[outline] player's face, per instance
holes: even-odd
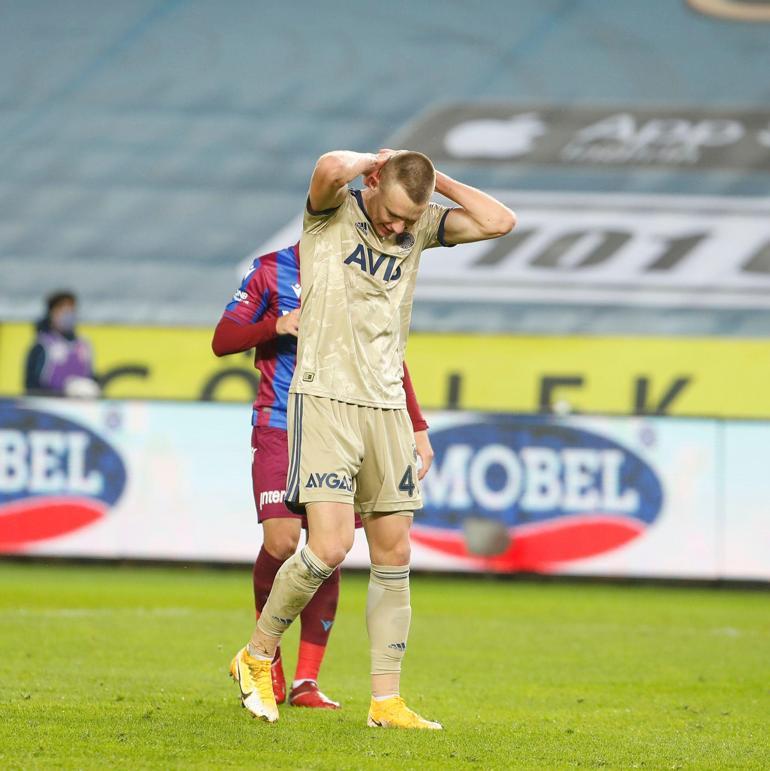
[[[380,185],[371,199],[370,214],[373,223],[379,235],[384,238],[400,234],[409,229],[417,222],[427,208],[427,203],[420,205],[413,202],[400,184],[394,182],[388,185]]]
[[[75,325],[76,311],[76,304],[69,300],[61,300],[51,312],[51,323],[53,327],[61,332],[68,333],[73,331]]]

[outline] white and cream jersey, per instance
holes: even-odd
[[[290,391],[331,398],[347,403],[384,408],[404,408],[405,399],[402,383],[402,366],[410,323],[413,297],[420,256],[423,249],[444,245],[443,234],[445,219],[450,209],[431,202],[420,219],[403,234],[380,238],[367,214],[361,191],[350,190],[343,203],[334,209],[316,213],[306,205],[300,248],[300,271],[302,279],[302,297],[297,363]]]

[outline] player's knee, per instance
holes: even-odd
[[[350,539],[342,538],[334,540],[326,540],[316,541],[311,537],[309,543],[312,551],[318,558],[331,568],[335,568],[343,562],[352,545],[352,536]]]
[[[312,549],[319,559],[331,568],[335,568],[342,563],[346,556],[348,550],[339,544],[329,544]]]
[[[285,543],[271,544],[266,547],[268,552],[277,560],[284,561],[284,562],[296,552],[296,543],[292,544],[293,543],[283,542]]]
[[[391,549],[389,557],[389,564],[394,565],[408,565],[411,557],[411,549],[408,541],[397,544]]]
[[[264,547],[271,556],[278,560],[284,561],[293,555],[297,548],[299,541],[299,532],[295,533],[291,531],[270,532],[266,530],[264,540]]]
[[[393,566],[408,565],[411,557],[411,552],[409,540],[406,540],[391,544],[386,545],[370,545],[370,556],[372,564],[381,565],[388,565]]]
[[[353,545],[355,536],[355,532],[352,530],[349,532],[344,534],[341,540],[341,544],[344,549],[346,555],[351,549]]]

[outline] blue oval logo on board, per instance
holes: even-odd
[[[118,501],[125,487],[126,469],[120,456],[106,441],[93,431],[67,418],[44,411],[17,405],[13,402],[0,402],[0,550],[14,551],[27,544],[63,535],[90,524],[106,515],[108,509]]]
[[[616,548],[641,534],[660,515],[664,492],[656,472],[635,453],[606,436],[546,417],[497,416],[477,422],[450,427],[430,434],[436,457],[430,472],[423,481],[424,508],[415,521],[415,541],[448,554],[483,560],[487,567],[503,570],[543,570],[556,563],[593,556]]]

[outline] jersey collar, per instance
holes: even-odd
[[[350,191],[355,198],[359,207],[371,225],[374,226],[374,224],[369,215],[366,208],[363,200],[362,191],[357,189],[354,189]]]

